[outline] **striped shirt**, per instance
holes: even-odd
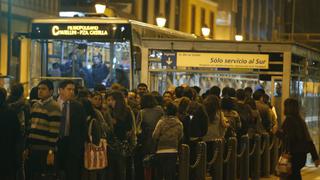
[[[32,107],[31,112],[31,126],[30,131],[28,135],[27,145],[31,148],[40,149],[55,149],[57,141],[59,136],[59,132],[61,117],[61,111],[58,103],[51,98],[44,101],[39,101],[35,103]]]

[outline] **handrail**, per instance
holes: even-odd
[[[226,157],[227,158],[223,160],[223,163],[227,163],[230,159],[232,151],[232,146],[230,145],[228,149],[228,153]]]
[[[276,137],[274,137],[273,136],[272,141],[270,145],[269,148],[270,152],[275,145]]]
[[[216,148],[216,150],[214,152],[213,158],[209,161],[211,162],[208,162],[209,167],[210,166],[217,160],[219,152],[218,148]]]
[[[196,162],[192,165],[190,165],[190,168],[193,169],[197,167],[200,163],[201,159],[202,149],[199,145],[197,148],[197,155]]]
[[[261,155],[265,152],[267,145],[266,141],[263,141],[263,145],[261,150],[260,153]]]
[[[280,149],[282,147],[283,143],[283,142],[284,141],[280,140],[277,148]]]
[[[253,156],[254,153],[257,145],[256,144],[255,142],[254,144],[251,152],[249,152],[249,156]]]
[[[248,145],[244,144],[244,146],[242,146],[242,148],[241,153],[237,154],[237,157],[240,158],[243,156],[247,147],[246,146]]]

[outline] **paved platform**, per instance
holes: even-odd
[[[320,168],[310,167],[307,167],[303,168],[301,173],[302,175],[303,180],[320,180]],[[260,180],[279,180],[279,178],[275,176],[271,176],[273,177],[265,178],[260,178]]]

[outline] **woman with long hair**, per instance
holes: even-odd
[[[103,96],[101,93],[97,92],[93,92],[90,96],[90,100],[93,106],[95,111],[98,116],[98,118],[101,122],[102,127],[102,133],[103,137],[106,137],[107,134],[111,132],[112,126],[111,122],[112,120],[111,116],[110,111],[108,108],[108,106],[103,106]]]
[[[306,162],[306,157],[307,153],[311,153],[311,154],[316,166],[319,166],[320,163],[319,158],[305,122],[303,118],[301,117],[300,112],[299,104],[297,100],[292,98],[287,98],[284,103],[284,112],[285,116],[286,116],[281,128],[277,131],[277,135],[281,138],[284,146],[284,150],[290,153],[291,156],[292,172],[290,176],[281,179],[296,180],[302,180],[300,171],[304,166]]]
[[[133,113],[129,107],[126,103],[124,96],[120,91],[112,91],[108,96],[108,104],[111,109],[111,114],[113,127],[113,131],[112,135],[109,140],[110,150],[109,160],[110,162],[110,171],[112,174],[112,179],[126,180],[127,165],[126,161],[128,156],[130,156],[129,152],[130,146],[132,142],[132,138],[133,132],[135,135],[135,129],[133,128],[134,120]]]
[[[141,101],[141,109],[138,113],[137,118],[136,124],[137,122],[138,136],[138,144],[140,145],[136,152],[135,156],[136,174],[136,179],[143,179],[143,174],[142,161],[145,156],[149,154],[153,154],[155,152],[156,144],[152,139],[152,134],[154,130],[156,125],[160,119],[164,114],[163,108],[159,105],[158,105],[157,101],[154,96],[150,93],[147,93],[142,96]]]
[[[225,133],[225,131],[228,126],[220,105],[220,101],[217,96],[211,95],[210,95],[204,100],[203,105],[204,105],[208,115],[209,116],[208,131],[207,133],[203,138],[204,141],[209,141],[218,138],[223,138]]]

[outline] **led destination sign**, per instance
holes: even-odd
[[[98,41],[103,41],[111,39],[121,41],[131,40],[131,28],[130,24],[104,24],[100,23],[94,24],[85,23],[81,24],[77,23],[59,24],[51,23],[53,24],[37,23],[33,23],[32,26],[32,38],[35,39],[90,39]]]
[[[87,36],[90,35],[103,36],[108,35],[108,31],[105,29],[100,30],[99,26],[93,26],[73,25],[69,25],[65,28],[67,29],[63,29],[57,25],[53,25],[51,31],[53,36],[66,35],[64,36],[73,35]]]

